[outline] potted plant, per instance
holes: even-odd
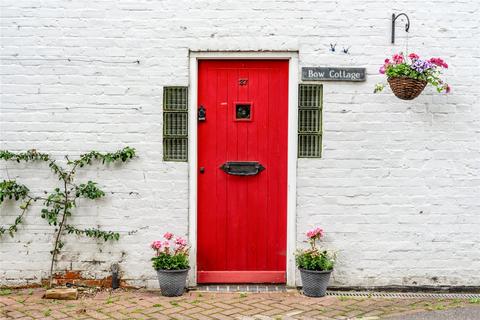
[[[318,227],[307,232],[306,234],[310,248],[302,250],[298,250],[296,254],[296,262],[300,272],[303,286],[303,292],[306,296],[317,297],[321,297],[325,296],[331,273],[333,271],[334,263],[334,255],[324,250],[319,249],[316,245],[316,241],[320,239],[323,235],[323,230]]]
[[[180,237],[175,237],[173,233],[168,232],[163,235],[164,241],[156,240],[151,244],[151,248],[155,251],[155,255],[152,259],[153,268],[156,269],[162,296],[179,296],[183,294],[185,289],[188,272],[190,268],[189,265],[189,249],[186,240]]]
[[[411,53],[406,57],[402,53],[393,55],[392,60],[386,58],[384,63],[380,68],[379,72],[386,75],[390,87],[395,95],[399,98],[405,100],[411,100],[417,97],[423,91],[427,84],[431,84],[436,88],[438,92],[450,93],[451,87],[440,78],[442,70],[448,68],[447,63],[440,58],[431,58],[427,60],[421,59],[416,53]],[[376,85],[374,92],[376,93],[382,91],[385,86],[382,82]]]

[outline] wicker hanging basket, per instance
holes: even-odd
[[[427,82],[426,81],[414,79],[406,77],[394,77],[392,78],[388,78],[387,80],[393,93],[399,98],[405,100],[411,100],[419,96],[426,86]]]

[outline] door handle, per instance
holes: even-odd
[[[199,170],[199,171],[202,175],[205,171],[205,168],[204,167],[200,167]]]
[[[249,176],[256,175],[265,169],[263,165],[256,161],[249,162],[245,161],[235,161],[231,162],[226,162],[219,167],[226,173],[232,175],[245,176]]]

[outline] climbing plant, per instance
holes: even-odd
[[[20,224],[24,221],[26,212],[33,203],[39,201],[44,202],[40,213],[42,218],[55,228],[53,248],[51,252],[51,261],[49,278],[50,286],[52,286],[53,272],[56,259],[65,243],[62,236],[66,233],[85,236],[106,241],[113,240],[119,240],[120,235],[116,232],[101,230],[93,227],[84,229],[78,228],[68,222],[73,213],[79,198],[84,198],[94,200],[105,196],[105,192],[101,190],[96,182],[90,181],[78,184],[74,182],[77,169],[96,163],[107,164],[117,162],[125,162],[135,157],[135,148],[127,147],[112,153],[104,153],[93,151],[80,155],[77,160],[71,160],[66,156],[66,167],[61,166],[48,154],[38,152],[34,150],[29,150],[25,152],[16,153],[0,149],[0,159],[7,161],[24,162],[42,161],[46,163],[60,181],[60,186],[49,192],[45,190],[43,195],[31,195],[29,188],[15,180],[3,180],[0,184],[0,204],[8,199],[21,202],[20,207],[20,213],[10,226],[0,226],[0,237],[7,233],[13,237],[18,230]]]

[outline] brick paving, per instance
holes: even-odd
[[[366,320],[383,319],[392,316],[405,315],[420,312],[466,307],[478,307],[480,318],[480,301],[469,299],[449,299],[419,298],[412,299],[330,296],[322,298],[309,298],[302,295],[295,290],[284,292],[254,293],[221,293],[192,291],[181,297],[171,298],[161,297],[158,292],[143,290],[125,290],[90,292],[81,293],[79,300],[52,300],[42,299],[44,289],[22,289],[20,290],[2,290],[0,296],[0,319],[179,319],[193,319],[200,320],[213,319],[220,320],[229,319],[252,320],[323,319],[362,319]]]

